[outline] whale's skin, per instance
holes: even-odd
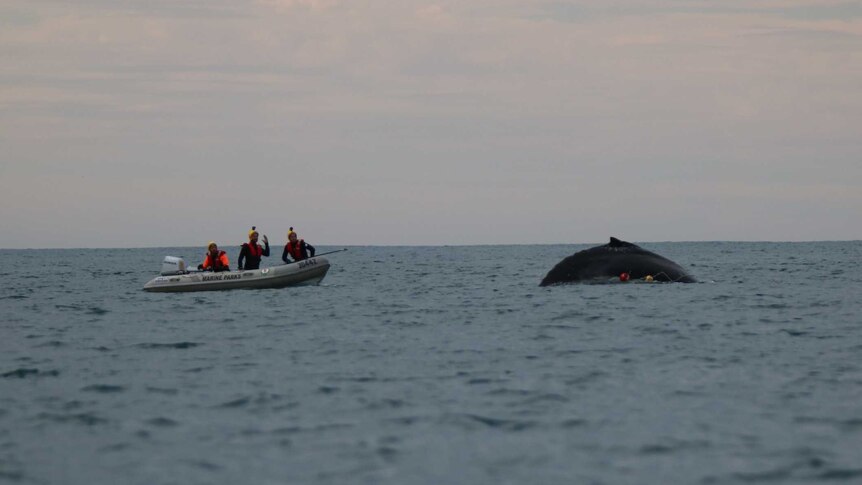
[[[589,282],[606,282],[613,278],[618,278],[623,273],[628,273],[632,281],[642,279],[649,275],[656,281],[693,283],[697,280],[677,263],[631,243],[611,237],[608,244],[580,251],[564,259],[551,269],[541,282],[539,286],[545,286],[568,283]]]

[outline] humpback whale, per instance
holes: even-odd
[[[611,237],[608,244],[580,251],[564,259],[551,269],[539,285],[546,286],[563,283],[582,282],[602,282],[614,277],[624,281],[628,279],[642,279],[650,277],[656,281],[696,283],[696,279],[675,262],[628,242]]]

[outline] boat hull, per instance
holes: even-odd
[[[146,283],[142,290],[153,292],[181,292],[214,291],[238,289],[256,289],[279,288],[302,285],[312,285],[320,283],[328,272],[330,265],[327,259],[323,257],[314,257],[299,262],[255,270],[221,272],[217,273],[209,272],[201,272],[181,275],[159,276]]]

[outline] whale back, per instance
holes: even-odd
[[[581,282],[603,282],[618,276],[622,273],[628,273],[632,279],[641,279],[649,275],[657,281],[690,282],[697,281],[678,264],[653,252],[646,250],[635,244],[611,237],[609,243],[580,251],[564,259],[551,269],[539,285],[544,286],[562,283]]]

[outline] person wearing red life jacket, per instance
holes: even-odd
[[[219,272],[226,271],[230,271],[228,258],[225,252],[219,250],[217,244],[211,241],[208,245],[208,251],[202,264],[198,265],[199,270]]]
[[[252,270],[259,269],[261,257],[269,257],[270,253],[270,249],[267,236],[263,236],[264,247],[263,248],[257,243],[259,234],[254,225],[249,232],[249,242],[242,244],[240,253],[238,259],[238,270]]]
[[[315,253],[315,248],[303,240],[298,238],[292,227],[288,233],[288,242],[284,248],[282,259],[285,263],[290,263],[289,257],[293,259],[293,262],[301,261],[310,257],[314,257]]]

